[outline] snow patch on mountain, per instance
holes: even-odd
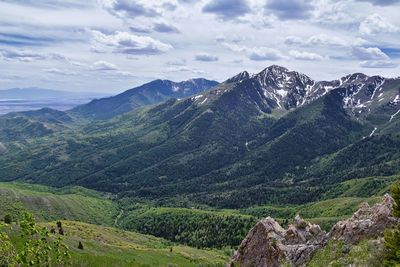
[[[392,115],[389,121],[390,123],[395,117],[396,116],[400,113],[400,108],[397,112]]]

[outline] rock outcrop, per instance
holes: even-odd
[[[392,212],[394,203],[394,199],[390,195],[385,195],[383,202],[370,207],[367,203],[363,203],[357,212],[350,218],[339,222],[335,224],[329,234],[329,238],[332,238],[342,240],[347,244],[355,244],[364,238],[372,238],[382,236],[384,229],[392,227],[397,224],[398,219],[392,216]]]
[[[364,238],[372,238],[382,236],[384,229],[392,227],[398,223],[398,219],[392,216],[394,201],[389,195],[385,195],[382,203],[370,207],[367,203],[362,204],[358,211],[350,218],[339,222],[334,225],[329,233],[323,232],[319,226],[305,221],[298,215],[296,216],[293,224],[289,225],[287,229],[282,228],[275,220],[269,217],[260,221],[253,227],[245,238],[232,258],[228,266],[238,266],[277,267],[286,262],[293,266],[304,266],[311,258],[315,251],[325,246],[330,239],[343,240],[346,244],[350,246],[357,243]]]

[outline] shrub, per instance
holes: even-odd
[[[10,214],[6,214],[4,218],[4,222],[7,224],[11,224],[12,222],[12,218]]]
[[[37,226],[32,214],[26,212],[23,214],[23,218],[19,223],[21,231],[21,245],[15,247],[11,242],[9,237],[4,233],[0,232],[0,266],[65,266],[68,264],[70,256],[68,247],[62,243],[61,238],[53,238],[50,234],[46,227],[41,227]]]

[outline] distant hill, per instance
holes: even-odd
[[[73,109],[71,111],[87,118],[100,119],[108,119],[113,117],[136,109],[143,106],[153,104],[159,103],[171,98],[181,98],[197,94],[216,86],[218,82],[200,78],[179,82],[175,82],[167,80],[155,80],[138,87],[131,89],[112,97],[96,99],[87,104],[81,105]]]
[[[73,118],[68,115],[67,113],[49,108],[41,108],[43,109],[29,111],[13,112],[0,116],[0,138],[4,140],[23,140],[29,138],[45,136],[66,128],[73,123]]]

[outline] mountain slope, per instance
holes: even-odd
[[[317,200],[338,184],[348,179],[370,177],[385,169],[388,159],[395,165],[400,156],[397,152],[400,144],[388,134],[396,131],[398,116],[393,116],[399,108],[397,100],[400,80],[383,78],[378,76],[369,77],[361,74],[353,74],[332,82],[316,82],[304,75],[278,66],[272,66],[253,76],[244,72],[209,90],[181,100],[171,99],[156,106],[142,108],[105,121],[94,121],[79,129],[65,130],[50,137],[34,139],[0,156],[0,180],[23,180],[56,186],[79,185],[138,199],[145,199],[160,203],[179,202],[183,199],[212,206],[236,208],[268,203],[290,203],[298,204]],[[342,175],[348,170],[354,171],[361,170],[358,153],[365,153],[365,163],[375,163],[358,176]],[[386,140],[388,154],[372,149],[375,138]],[[386,175],[393,175],[400,172],[394,167]],[[323,171],[328,165],[333,167],[331,174]],[[357,109],[362,105],[366,107],[361,113]]]
[[[73,112],[85,117],[97,119],[108,119],[113,117],[133,110],[143,106],[162,102],[170,98],[181,98],[196,94],[206,90],[218,84],[217,82],[199,78],[201,79],[193,79],[177,83],[167,80],[156,80],[135,88],[126,91],[118,95],[111,97],[93,100],[90,103],[79,106],[71,110]]]
[[[47,108],[42,109],[33,111],[13,112],[0,116],[0,142],[21,141],[27,139],[46,136],[68,128],[75,120],[65,112]]]

